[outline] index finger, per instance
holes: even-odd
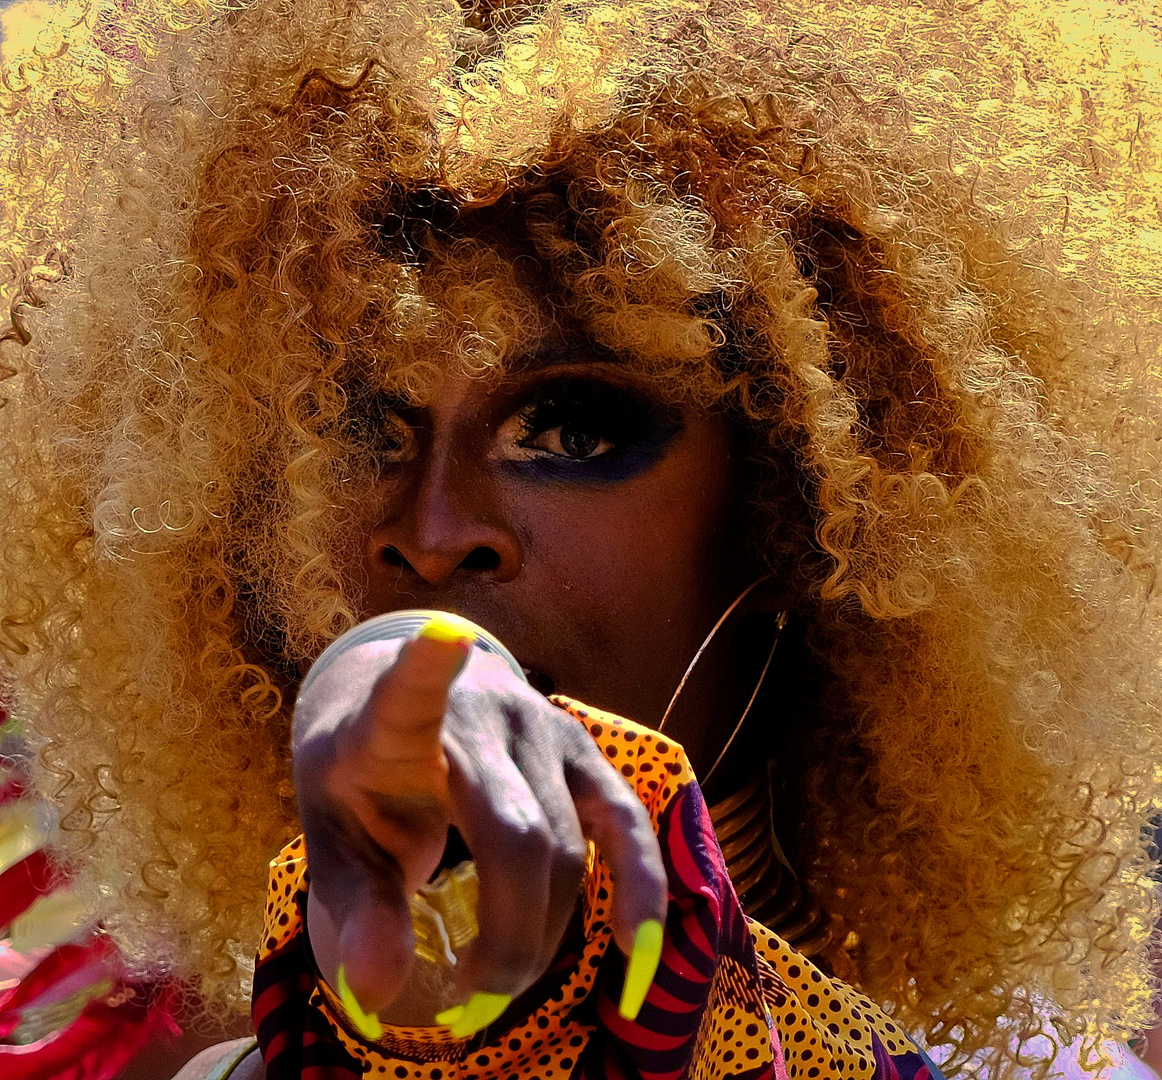
[[[376,680],[359,718],[339,751],[362,773],[366,787],[380,796],[412,798],[427,795],[446,801],[447,765],[440,737],[450,688],[464,666],[476,638],[451,617],[434,617],[402,648],[395,662]]]

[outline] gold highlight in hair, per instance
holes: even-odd
[[[1151,1019],[1145,951],[1156,908],[1140,831],[1159,802],[1158,387],[1162,278],[1162,34],[1148,4],[1074,5],[1055,23],[1036,4],[764,3],[188,3],[78,1],[9,11],[38,21],[6,45],[0,138],[8,324],[0,346],[4,572],[0,580],[0,663],[17,678],[19,712],[40,736],[41,781],[61,806],[67,853],[86,869],[95,908],[141,966],[196,978],[210,998],[241,1008],[260,920],[265,861],[296,828],[287,756],[288,698],[300,665],[355,622],[359,605],[340,568],[386,432],[376,405],[385,392],[422,400],[438,357],[487,379],[542,318],[565,318],[674,393],[724,405],[749,432],[759,477],[755,538],[773,567],[791,567],[818,672],[818,713],[779,758],[805,876],[851,936],[832,963],[934,1043],[990,1052],[1004,1069],[1050,1016],[1063,1035],[1129,1035]],[[516,265],[533,254],[551,286],[535,311]]]

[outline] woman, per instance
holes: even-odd
[[[537,690],[637,720],[677,779],[662,803],[697,792],[668,738],[683,744],[711,804],[773,814],[761,871],[787,935],[930,1042],[1010,1068],[1050,1022],[1061,1036],[1127,1036],[1149,1020],[1145,951],[1155,909],[1140,832],[1157,800],[1157,625],[1147,606],[1156,554],[1156,445],[1125,412],[1117,391],[1152,354],[1146,323],[1131,338],[1028,257],[943,147],[926,150],[892,99],[863,96],[856,74],[791,14],[678,5],[350,7],[307,2],[194,13],[99,9],[9,102],[16,124],[10,400],[3,414],[15,505],[5,524],[4,647],[75,857],[84,854],[96,911],[144,970],[193,978],[211,1005],[245,1008],[250,954],[260,940],[259,991],[318,979],[294,1021],[278,1020],[264,1047],[334,1034],[434,1024],[502,1046],[509,1007],[534,1015],[583,911],[593,941],[598,889],[584,839],[592,839],[619,881],[607,920],[632,969],[641,926],[669,918],[658,823],[598,754],[623,727],[598,719],[593,736]],[[408,897],[456,850],[455,823],[480,872],[480,938],[447,979],[410,965]],[[535,691],[502,665],[440,641],[352,649],[301,689],[291,774],[291,711],[304,672],[329,642],[367,617],[406,608],[450,610],[486,626],[513,650]],[[262,934],[264,864],[299,831],[294,799],[311,851],[311,890],[296,847],[279,858]],[[735,1068],[704,1038],[692,1059],[723,1075]],[[291,975],[270,964],[298,948]]]

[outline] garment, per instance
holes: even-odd
[[[256,963],[253,1017],[270,1080],[343,1080],[364,1074],[410,1080],[565,1080],[660,1080],[732,1078],[739,1080],[846,1077],[868,1080],[941,1080],[939,1071],[880,1009],[850,988],[827,977],[767,929],[745,918],[733,889],[700,790],[680,747],[651,730],[557,697],[553,700],[583,723],[607,757],[633,783],[658,832],[671,890],[662,962],[637,1021],[628,1023],[617,1012],[625,966],[609,930],[610,875],[601,857],[592,858],[579,907],[551,969],[490,1028],[468,1040],[455,1040],[444,1027],[388,1027],[379,1043],[368,1044],[351,1028],[335,995],[317,974],[304,929],[309,875],[301,836],[272,862],[264,941]]]

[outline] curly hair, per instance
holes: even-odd
[[[60,806],[66,850],[88,882],[94,907],[142,968],[196,979],[210,999],[241,1008],[260,920],[266,860],[296,829],[288,756],[289,703],[300,666],[358,619],[359,600],[341,571],[349,528],[390,427],[382,396],[425,397],[438,355],[482,377],[499,368],[535,318],[506,258],[486,241],[498,228],[542,267],[553,306],[667,393],[726,409],[749,434],[756,471],[753,544],[793,585],[819,682],[812,712],[780,749],[781,802],[801,872],[842,927],[832,965],[959,1062],[984,1048],[1003,1075],[1050,1017],[1060,1036],[1128,1036],[1151,1020],[1147,946],[1157,913],[1142,829],[1160,801],[1160,635],[1154,593],[1162,448],[1156,432],[1162,251],[1162,37],[1145,4],[1078,18],[1073,38],[1016,6],[974,9],[976,22],[895,4],[573,3],[72,0],[41,20],[3,69],[4,250],[9,321],[0,346],[4,574],[0,580],[0,662],[17,679],[19,716],[40,735],[41,781]]]

